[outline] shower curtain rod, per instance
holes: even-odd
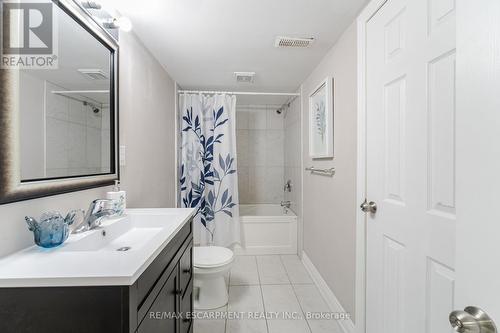
[[[209,91],[187,90],[179,90],[178,93],[183,94],[181,93],[195,94],[199,93],[204,94],[220,94],[241,95],[253,95],[272,96],[299,96],[301,95],[297,93],[293,93],[265,92],[240,92],[218,91]]]

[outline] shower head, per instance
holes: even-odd
[[[86,101],[83,101],[83,105],[85,106],[89,106],[92,111],[94,114],[98,114],[100,111],[99,107],[98,107],[93,104]]]
[[[291,103],[290,102],[283,104],[281,107],[276,110],[276,113],[280,115],[288,108],[290,107]]]

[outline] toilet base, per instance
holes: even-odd
[[[205,276],[195,276],[194,285],[195,293],[194,302],[194,308],[197,310],[203,310],[216,309],[225,306],[228,302],[228,293],[224,275],[214,276]]]

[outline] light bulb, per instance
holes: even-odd
[[[119,28],[120,29],[125,32],[130,32],[132,29],[132,24],[131,20],[127,17],[123,16],[119,17],[121,18],[115,19],[115,23]]]

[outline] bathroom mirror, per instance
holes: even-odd
[[[3,8],[3,40],[2,65],[0,75],[0,204],[112,184],[118,177],[117,154],[117,58],[118,47],[116,41],[82,9],[70,0],[47,2],[45,7],[29,8],[25,7]],[[30,16],[33,12],[42,18],[41,22],[49,21],[50,25],[43,27],[44,23],[39,24],[40,30],[23,27],[23,21],[37,20],[37,15]],[[7,52],[5,46],[18,46]],[[10,59],[23,62],[21,67]],[[35,44],[39,49],[28,50]],[[51,50],[43,50],[48,44]],[[31,58],[33,63],[25,62]]]

